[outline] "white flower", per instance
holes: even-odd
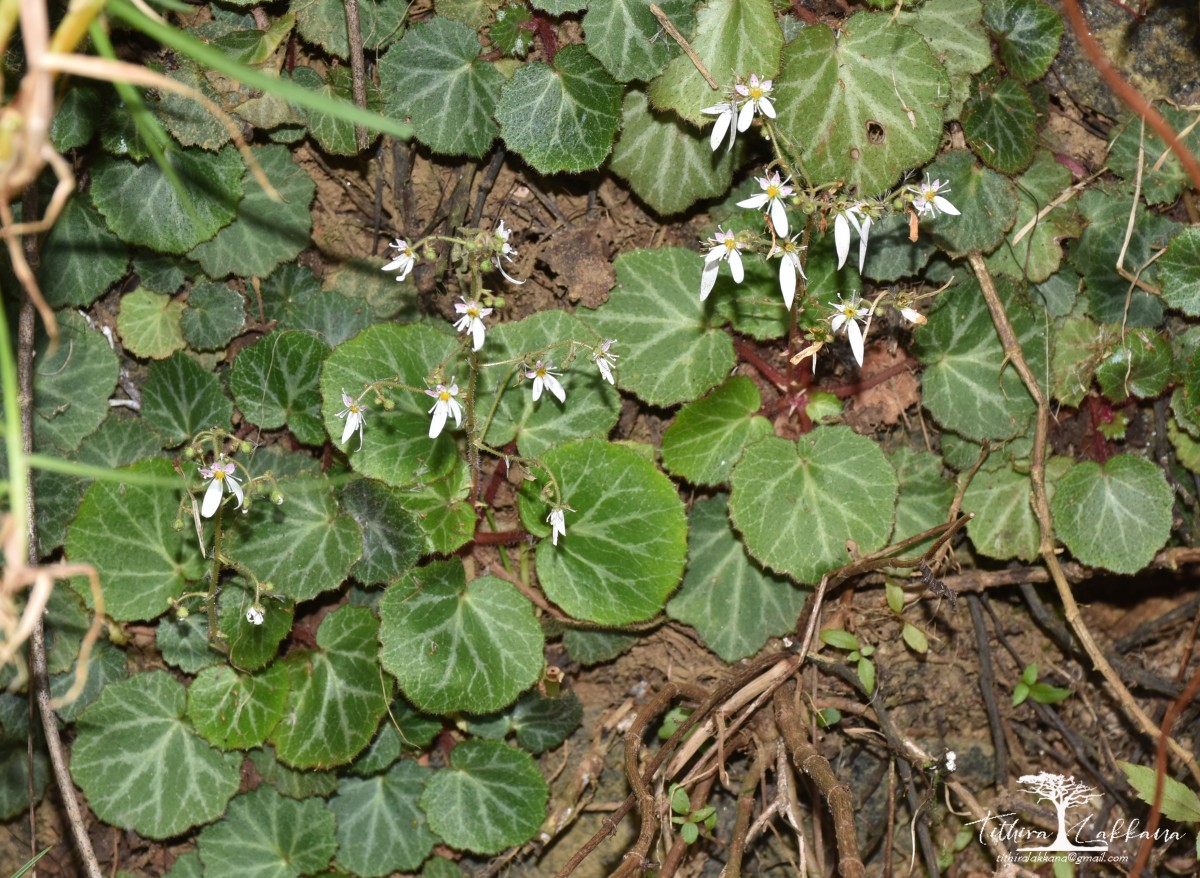
[[[481,307],[477,301],[461,298],[461,302],[454,305],[456,313],[462,315],[454,324],[455,329],[461,332],[468,332],[472,335],[473,343],[473,351],[479,351],[483,346],[486,328],[482,319],[492,314],[494,309]]]
[[[399,270],[396,281],[404,281],[413,268],[416,260],[416,255],[408,243],[403,239],[397,239],[388,246],[398,251],[396,258],[383,267],[383,271]]]
[[[856,296],[851,298],[849,302],[845,302],[840,299],[837,304],[830,303],[836,311],[831,320],[831,329],[835,333],[845,325],[847,334],[856,363],[861,367],[863,362],[864,348],[864,340],[859,321],[865,320],[868,315],[868,309],[862,306],[860,298]]]
[[[952,773],[956,771],[956,753],[953,751],[947,751],[944,758],[946,771]]]
[[[949,194],[949,181],[942,183],[939,178],[931,181],[927,178],[922,186],[909,186],[908,190],[915,195],[913,205],[917,212],[918,216],[928,216],[937,217],[939,212],[957,216],[961,214],[951,203],[938,192],[944,191]]]
[[[501,260],[497,260],[496,267],[505,278],[510,282],[517,285],[522,285],[526,281],[515,279],[506,272],[503,266],[502,260],[512,262],[514,256],[518,255],[518,251],[508,243],[512,231],[506,228],[503,220],[499,220],[495,233],[501,244],[500,256]]]
[[[346,422],[341,440],[341,444],[345,445],[356,430],[359,435],[359,449],[361,452],[363,441],[363,433],[365,422],[365,407],[342,389],[342,400],[345,408],[335,416],[339,418],[345,418]]]
[[[735,86],[736,93],[747,99],[743,104],[739,114],[737,128],[740,133],[748,129],[755,111],[759,112],[768,117],[774,119],[776,115],[773,105],[768,96],[773,90],[772,80],[768,79],[760,81],[756,74],[751,74],[747,84],[739,83]]]
[[[261,606],[255,604],[248,609],[246,613],[246,618],[249,623],[256,626],[262,625],[264,621],[264,612]]]
[[[224,461],[222,456],[211,467],[199,466],[201,478],[208,479],[200,514],[206,518],[211,518],[217,511],[226,489],[235,496],[238,508],[242,505],[244,496],[240,481],[232,474],[237,470],[234,463]]]
[[[786,307],[790,310],[793,302],[796,286],[796,278],[797,274],[807,280],[799,256],[799,251],[804,248],[795,242],[801,236],[797,234],[791,238],[778,241],[769,256],[779,255],[781,259],[779,274],[780,287]]]
[[[525,370],[525,377],[533,380],[532,399],[536,402],[540,397],[544,388],[548,389],[561,403],[565,403],[565,391],[556,376],[560,373],[552,373],[553,364],[549,361],[537,360],[533,368]]]
[[[565,520],[565,510],[571,507],[563,506],[555,506],[548,515],[546,521],[550,524],[551,528],[552,545],[556,546],[558,538],[566,535]]]
[[[737,103],[735,99],[702,109],[702,114],[717,115],[713,130],[710,134],[710,147],[715,153],[727,130],[729,135],[728,148],[732,148],[737,129],[733,123],[737,113]]]
[[[714,243],[705,258],[701,288],[701,301],[705,300],[714,287],[719,269],[719,263],[723,260],[729,261],[731,273],[736,283],[742,283],[744,272],[740,254],[742,244],[733,232],[726,232],[719,229],[713,239]]]
[[[607,382],[615,386],[615,381],[612,369],[619,356],[610,352],[610,347],[617,342],[614,338],[605,341],[593,352],[592,359],[599,369],[602,376]]]
[[[778,171],[756,179],[763,192],[737,203],[739,207],[757,209],[766,207],[776,234],[785,238],[788,234],[788,222],[782,199],[793,194],[794,190],[788,183],[791,178],[781,181]]]
[[[461,404],[456,399],[460,389],[452,378],[450,385],[438,384],[434,390],[425,390],[425,394],[437,400],[429,412],[432,416],[429,432],[429,438],[435,438],[440,435],[449,416],[453,416],[457,427],[461,426],[462,414]]]
[[[838,270],[843,267],[848,256],[850,243],[850,230],[851,224],[859,235],[859,270],[861,274],[865,261],[869,231],[872,223],[871,217],[863,215],[860,204],[854,204],[837,214],[834,223],[834,232],[836,249],[838,257]]]

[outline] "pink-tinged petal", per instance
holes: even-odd
[[[956,208],[945,198],[941,196],[935,196],[933,203],[936,208],[944,213],[957,216],[960,215],[960,211]]]
[[[554,376],[547,373],[544,380],[545,385],[550,391],[560,402],[565,404],[565,391],[559,381]]]
[[[747,85],[741,83],[737,83],[734,87],[735,92],[740,95],[744,97],[749,96],[749,89]],[[754,81],[752,75],[752,82]]]
[[[838,270],[843,267],[848,257],[850,241],[850,228],[846,213],[842,212],[836,216],[834,222],[834,229],[835,245],[838,258]]]
[[[473,351],[478,351],[483,347],[485,336],[485,327],[481,319],[473,319],[470,325],[470,329],[473,339]]]
[[[781,290],[785,306],[790,310],[793,302],[796,286],[796,274],[791,261],[786,254],[780,261],[779,277]]]
[[[241,508],[244,498],[244,493],[240,483],[238,480],[232,477],[227,477],[226,481],[228,484],[230,490],[236,498],[238,508]]]
[[[223,489],[221,484],[221,480],[213,479],[209,484],[205,492],[204,498],[202,503],[201,514],[204,518],[211,518],[215,513],[220,504],[223,494]]]
[[[740,284],[743,280],[744,276],[744,271],[741,257],[737,250],[730,250],[728,261],[730,265],[732,275],[735,282]]]
[[[711,292],[715,284],[719,270],[719,260],[715,259],[710,259],[706,261],[702,275],[701,290],[701,301],[705,300]]]
[[[354,433],[357,427],[357,418],[354,412],[349,412],[346,417],[343,433],[341,439],[341,444],[345,445]]]
[[[785,209],[778,199],[771,200],[770,212],[771,218],[775,231],[778,236],[785,237],[788,235],[788,222]]]
[[[444,428],[448,414],[448,405],[439,400],[432,410],[432,418],[429,431],[429,438],[433,439],[438,437]]]
[[[772,119],[776,119],[776,113],[770,100],[770,99],[764,96],[758,99],[758,106],[764,115]],[[768,86],[764,82],[764,90],[767,90]]]
[[[348,407],[354,404],[354,398],[343,390],[342,393],[342,400],[344,405]]]
[[[750,101],[746,101],[739,112],[737,124],[737,128],[738,132],[745,132],[749,127],[753,118],[754,102]]]
[[[859,253],[859,269],[861,275],[865,262],[865,258],[867,251],[869,231],[873,220],[869,217],[865,217],[862,221],[859,231],[860,236]]]
[[[852,352],[858,365],[861,367],[863,363],[864,351],[864,341],[861,329],[857,321],[853,320],[847,320],[847,335],[851,346]]]
[[[768,203],[769,196],[764,193],[760,193],[752,196],[744,200],[737,203],[737,206],[749,209],[759,209]]]

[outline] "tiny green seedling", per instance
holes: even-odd
[[[864,688],[868,693],[873,693],[875,688],[875,666],[869,657],[874,653],[874,647],[869,644],[860,644],[856,636],[842,629],[826,629],[821,631],[820,640],[833,648],[849,650],[848,660],[856,665],[856,670],[859,680]]]
[[[1020,706],[1028,697],[1037,703],[1050,704],[1061,702],[1072,694],[1072,690],[1054,686],[1044,683],[1038,682],[1038,663],[1031,663],[1024,669],[1020,680],[1014,688],[1012,698],[1012,706]]]
[[[904,593],[902,588],[894,582],[888,582],[885,588],[886,598],[889,608],[900,617],[903,623],[901,635],[906,645],[916,653],[923,655],[928,652],[929,645],[927,635],[919,628],[903,618],[904,602]]]
[[[680,784],[673,784],[670,789],[669,797],[673,813],[672,823],[680,827],[680,835],[689,846],[698,839],[702,829],[710,833],[716,826],[716,814],[715,807],[711,805],[692,811],[688,794]]]

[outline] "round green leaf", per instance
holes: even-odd
[[[989,0],[984,6],[984,22],[999,46],[1001,58],[1009,73],[1024,82],[1031,82],[1044,76],[1058,52],[1064,26],[1056,11],[1041,0]]]
[[[142,415],[164,436],[169,447],[180,445],[200,430],[216,426],[229,427],[232,417],[232,404],[225,395],[217,376],[184,353],[177,353],[166,359],[150,363],[146,381],[142,388]]]
[[[1173,495],[1162,470],[1149,461],[1129,455],[1117,455],[1103,465],[1090,461],[1077,464],[1058,483],[1051,507],[1055,529],[1072,554],[1083,564],[1102,567],[1118,573],[1133,574],[1147,566],[1170,535]]]
[[[296,329],[314,335],[330,346],[336,346],[353,337],[372,324],[372,313],[368,302],[350,297],[331,290],[327,290],[309,299],[302,305],[293,309],[279,325],[281,329]]]
[[[586,667],[608,661],[620,655],[632,647],[639,639],[637,635],[626,634],[619,631],[608,631],[597,629],[569,629],[563,633],[563,645],[570,657]]]
[[[660,612],[682,574],[686,551],[686,522],[683,506],[674,485],[649,460],[628,447],[591,439],[555,447],[541,461],[555,474],[564,502],[573,508],[565,513],[566,533],[556,544],[543,538],[537,549],[537,577],[549,599],[575,618],[616,626],[647,619]],[[525,482],[519,504],[522,523],[533,534],[550,536],[546,518],[551,508],[540,493],[541,482]]]
[[[293,259],[309,245],[312,222],[309,208],[317,185],[293,159],[291,151],[282,145],[269,145],[253,149],[261,168],[283,201],[271,200],[249,168],[241,184],[246,194],[238,204],[234,221],[188,254],[201,265],[208,277],[219,278],[232,274],[242,277],[266,277],[279,264]]]
[[[341,585],[362,553],[362,536],[358,525],[349,515],[339,514],[332,487],[325,477],[300,476],[278,482],[285,501],[277,507],[264,499],[254,503],[247,514],[238,516],[237,532],[226,536],[226,550],[232,559],[243,565],[263,582],[273,582],[277,593],[300,601],[307,600]]]
[[[339,844],[338,865],[364,878],[382,877],[395,872],[413,872],[429,856],[438,839],[429,829],[418,802],[433,771],[408,759],[395,764],[387,773],[371,778],[344,777],[340,780],[337,794],[329,800],[329,808],[337,818],[337,831]]]
[[[72,312],[59,312],[57,316],[60,334],[57,349],[50,357],[48,337],[39,329],[35,358],[34,395],[34,442],[36,447],[69,452],[79,447],[81,441],[104,421],[109,410],[108,399],[116,385],[118,374],[118,359],[102,335],[89,329],[82,317]]]
[[[1173,358],[1170,344],[1161,336],[1147,329],[1130,331],[1123,343],[1105,357],[1097,366],[1096,377],[1102,393],[1113,402],[1122,402],[1131,395],[1144,399],[1158,396],[1166,387],[1171,378]]]
[[[467,712],[480,713],[497,710],[511,703],[520,692],[534,683],[543,665],[543,636],[528,600],[510,584],[489,576],[466,583],[462,563],[456,561],[436,562],[412,572],[387,590],[380,604],[380,663],[396,677],[405,696],[420,709],[433,713]]]
[[[169,838],[218,817],[239,786],[241,755],[220,753],[202,740],[184,719],[186,689],[165,672],[147,672],[110,685],[78,720],[78,736],[72,748],[71,772],[95,814],[104,821],[154,839]]]
[[[896,472],[899,484],[899,496],[896,508],[896,519],[891,540],[896,543],[944,523],[955,494],[954,484],[943,476],[943,462],[938,456],[925,452],[917,452],[902,446],[889,455],[889,460]],[[933,543],[932,539],[914,548],[914,552],[928,548]]]
[[[258,626],[247,620],[246,613],[253,604],[253,590],[239,579],[239,587],[227,586],[222,592],[218,601],[218,626],[229,647],[228,661],[240,670],[251,671],[260,669],[275,658],[279,645],[291,632],[294,615],[294,601],[275,598],[262,601],[264,620]]]
[[[273,664],[255,675],[241,672],[227,665],[211,666],[200,672],[188,689],[188,715],[199,732],[211,745],[223,750],[251,748],[261,745],[269,732],[282,716],[288,692],[288,672],[282,664]]]
[[[86,680],[83,688],[74,700],[59,707],[55,712],[64,723],[73,723],[84,710],[111,684],[128,676],[125,652],[102,640],[98,642],[89,657],[86,669]],[[50,694],[55,699],[64,698],[76,681],[76,670],[78,666],[77,660],[67,671],[50,677]]]
[[[962,510],[975,516],[967,525],[967,531],[976,550],[986,557],[1004,560],[1015,558],[1030,562],[1038,557],[1040,542],[1040,528],[1033,512],[1031,483],[1028,472],[1018,472],[1005,464],[994,468],[980,470],[972,480],[963,499]]]
[[[1015,174],[1027,168],[1033,160],[1038,144],[1038,116],[1032,100],[1025,86],[1013,79],[999,77],[994,72],[977,77],[972,86],[971,96],[963,107],[960,120],[970,148],[988,165],[1004,174]]]
[[[200,832],[198,848],[207,875],[236,875],[254,878],[296,878],[325,871],[336,848],[335,816],[320,799],[295,800],[283,797],[269,786],[262,786],[233,800],[224,819]]]
[[[66,537],[66,552],[72,562],[91,563],[100,575],[106,614],[118,621],[150,620],[168,609],[170,599],[182,593],[188,580],[198,580],[204,573],[204,565],[194,532],[176,531],[173,526],[178,510],[180,491],[117,481],[97,481],[89,487]],[[169,461],[158,458],[145,460],[128,467],[125,471],[171,479],[177,477]],[[90,604],[92,599],[85,579],[72,582]]]
[[[1184,189],[1192,186],[1188,173],[1184,170],[1177,157],[1149,126],[1145,126],[1140,117],[1130,116],[1113,132],[1110,145],[1109,165],[1112,172],[1131,182],[1139,175],[1139,159],[1141,163],[1141,196],[1148,205],[1169,205],[1177,200]],[[1157,105],[1158,110],[1178,135],[1185,147],[1195,155],[1200,146],[1200,134],[1194,125],[1195,112],[1166,105]]]
[[[973,440],[1006,439],[1023,433],[1036,405],[1013,368],[1005,368],[1005,355],[977,281],[970,280],[942,294],[926,325],[914,333],[914,353],[926,366],[922,376],[925,408],[945,427]],[[1045,375],[1047,330],[1026,308],[1018,304],[1013,286],[997,278],[997,285],[1024,353],[1035,375]]]
[[[476,393],[481,411],[489,411],[500,381],[509,377],[493,419],[484,438],[492,447],[501,447],[516,438],[521,455],[536,458],[555,445],[590,436],[606,436],[616,423],[620,412],[620,398],[615,388],[607,383],[584,348],[570,366],[562,367],[561,359],[567,349],[559,348],[546,354],[563,372],[560,381],[568,399],[564,405],[547,392],[537,402],[533,401],[528,380],[513,381],[521,371],[519,366],[512,372],[505,366],[485,367]],[[543,350],[553,345],[572,340],[594,345],[600,342],[576,317],[560,310],[538,312],[520,321],[500,324],[488,337],[488,359],[501,362]],[[618,355],[623,348],[618,345],[612,352]]]
[[[323,342],[309,333],[289,331],[270,333],[238,354],[230,374],[230,388],[239,408],[249,422],[265,429],[275,429],[286,426],[304,444],[319,446],[325,442],[325,431],[321,420],[320,369],[329,350]]]
[[[614,147],[610,169],[627,181],[635,193],[661,216],[680,212],[701,199],[722,195],[728,190],[732,178],[733,152],[727,149],[714,157],[706,138],[701,137],[671,114],[653,111],[644,93],[632,90],[626,94],[623,106],[621,133]],[[639,4],[632,4],[636,9],[647,9]]]
[[[699,485],[713,486],[726,483],[733,467],[743,449],[759,439],[774,432],[770,422],[757,414],[761,404],[761,397],[753,381],[746,376],[734,376],[702,399],[684,406],[664,435],[661,449],[663,466],[673,474]]]
[[[328,796],[336,790],[338,779],[336,772],[309,770],[301,771],[292,769],[279,762],[272,747],[268,745],[260,749],[253,750],[246,754],[263,781],[285,797],[301,800],[317,796]]]
[[[481,157],[489,148],[500,131],[492,116],[504,78],[495,65],[480,58],[481,45],[475,28],[446,18],[435,17],[414,26],[380,59],[379,68],[387,114],[398,119],[410,118],[417,138],[437,153]]]
[[[342,507],[360,526],[363,536],[363,554],[351,571],[355,579],[364,584],[383,584],[397,579],[416,563],[421,553],[423,539],[420,522],[405,507],[406,494],[376,481],[363,479],[351,482],[342,489],[340,499]]]
[[[916,30],[892,23],[890,13],[862,12],[848,19],[837,37],[825,24],[803,28],[785,49],[775,105],[781,130],[799,149],[804,163],[813,181],[844,180],[848,188],[864,196],[877,195],[893,185],[903,173],[932,159],[942,136],[942,111],[949,98],[949,82],[944,68]]]
[[[343,59],[349,58],[349,45],[345,7],[341,0],[291,0],[289,8],[296,16],[297,31],[308,42],[320,46],[331,54]],[[359,23],[364,49],[374,52],[388,45],[400,35],[408,9],[407,5],[379,0],[359,0]]]
[[[778,72],[783,38],[772,4],[767,0],[713,0],[697,12],[695,33],[689,38],[693,50],[722,85],[731,87],[734,77],[755,74],[768,80]],[[650,99],[656,108],[673,111],[686,121],[697,126],[707,125],[713,119],[700,111],[716,101],[715,94],[690,59],[677,54],[662,75],[651,84]]]
[[[566,692],[557,697],[548,697],[533,689],[523,694],[514,705],[500,714],[471,719],[468,726],[470,733],[483,738],[502,739],[515,732],[519,746],[532,753],[539,754],[557,747],[582,723],[583,705],[573,693]]]
[[[123,240],[167,253],[183,253],[211,238],[234,218],[236,207],[242,196],[243,163],[236,149],[228,146],[215,154],[196,149],[171,149],[165,152],[166,161],[172,166],[182,185],[183,197],[154,161],[139,163],[104,156],[93,167],[91,193],[94,201],[112,231]]]
[[[1010,180],[998,173],[976,165],[974,157],[969,151],[961,150],[944,154],[926,169],[926,176],[950,183],[952,203],[962,212],[960,216],[942,215],[924,225],[940,248],[953,256],[961,256],[971,250],[989,252],[998,247],[1017,216],[1018,204],[1015,188]]]
[[[280,760],[298,768],[324,768],[347,763],[370,742],[390,699],[390,688],[382,683],[376,658],[376,640],[378,624],[372,611],[364,607],[344,606],[326,616],[318,630],[316,651],[300,650],[292,652],[283,661],[290,674],[290,690],[284,716],[270,736]]]
[[[155,644],[161,654],[163,661],[187,674],[194,674],[223,660],[223,656],[209,645],[207,615],[197,611],[180,620],[174,613],[163,615],[159,620],[156,630]]]
[[[913,11],[899,10],[896,21],[912,26],[923,36],[935,54],[945,66],[951,81],[951,100],[946,106],[944,118],[948,121],[957,118],[967,94],[964,85],[969,84],[969,75],[979,73],[992,63],[992,53],[988,35],[982,24],[982,4],[977,0],[927,0]]]
[[[90,196],[78,194],[69,201],[47,236],[41,252],[41,267],[38,273],[38,281],[46,301],[52,308],[89,305],[124,275],[129,258],[127,248],[109,234],[100,215],[92,204]],[[70,89],[70,93],[88,89]],[[64,111],[60,108],[56,120]]]
[[[637,80],[648,81],[658,74],[678,52],[672,41],[658,38],[661,26],[647,4],[633,0],[591,0],[583,19],[588,49],[618,82]],[[695,21],[692,5],[684,0],[666,0],[659,6],[681,33],[690,33]]]
[[[897,477],[877,444],[845,427],[819,427],[795,442],[769,437],[748,448],[732,472],[730,506],[733,524],[742,534],[750,553],[761,562],[804,583],[816,583],[824,574],[849,562],[845,541],[854,540],[860,553],[867,554],[883,547],[891,531],[897,491]]]
[[[468,740],[456,746],[451,754],[449,768],[436,772],[429,780],[419,803],[428,816],[430,828],[452,847],[480,854],[495,854],[509,847],[521,844],[532,837],[546,816],[548,787],[531,756],[502,742]]]
[[[1157,262],[1163,297],[1168,306],[1182,311],[1189,316],[1200,316],[1200,228],[1189,227],[1172,237],[1165,254]]]
[[[456,456],[450,472],[412,488],[406,489],[405,508],[416,516],[424,536],[424,545],[426,553],[451,554],[472,539],[475,533],[477,514],[469,495],[472,481],[466,461]]]
[[[689,561],[682,587],[667,606],[668,615],[695,628],[706,645],[727,663],[755,654],[771,636],[781,635],[793,630],[807,597],[806,593],[784,579],[767,573],[750,558],[745,547],[734,533],[729,521],[726,495],[717,496],[696,502],[689,515]]]
[[[545,174],[567,171],[577,172],[598,167],[610,151],[617,128],[623,90],[582,45],[567,45],[555,53],[553,66],[538,61],[522,66],[503,87],[495,110],[507,147],[518,153],[538,171]]]
[[[448,361],[458,346],[455,339],[429,326],[377,324],[337,347],[325,362],[320,381],[325,427],[331,437],[341,437],[345,424],[336,414],[344,409],[342,390],[358,396],[365,384],[392,377],[409,386],[421,387],[438,364]],[[391,485],[402,487],[447,472],[456,456],[451,429],[446,429],[437,439],[429,439],[429,396],[406,391],[394,391],[395,408],[391,411],[371,409],[367,412],[362,450],[358,449],[356,435],[345,446],[352,467],[358,472]]]
[[[733,368],[735,361],[732,341],[727,333],[718,329],[709,309],[699,298],[699,283],[703,262],[700,254],[680,248],[662,248],[621,254],[616,261],[617,284],[605,305],[588,319],[601,337],[618,339],[622,358],[619,362],[621,386],[652,405],[665,406],[694,399],[721,381]]]
[[[182,317],[183,333],[189,345],[196,350],[222,350],[245,325],[245,311],[242,297],[235,291],[221,284],[202,283],[196,285],[188,295],[187,308]]]
[[[118,329],[125,348],[135,355],[144,358],[163,359],[185,346],[181,322],[184,309],[183,303],[172,300],[170,296],[159,294],[143,289],[139,289],[121,296]]]
[[[1121,324],[1127,326],[1158,326],[1163,320],[1163,305],[1160,299],[1139,289],[1130,292],[1130,283],[1114,269],[1123,253],[1126,271],[1135,271],[1144,266],[1137,276],[1148,284],[1158,284],[1158,266],[1152,259],[1181,226],[1165,217],[1149,213],[1140,204],[1134,205],[1132,189],[1123,187],[1115,190],[1091,189],[1080,198],[1080,209],[1087,222],[1081,237],[1070,250],[1069,259],[1084,278],[1091,317],[1099,322]],[[1127,234],[1131,212],[1134,218],[1131,236]]]
[[[1050,292],[1069,292],[1073,300],[1075,288],[1059,270],[1063,259],[1062,240],[1079,236],[1082,226],[1075,201],[1071,199],[1038,218],[1032,229],[1016,244],[1012,243],[1013,237],[1027,226],[1038,214],[1071,185],[1071,173],[1055,160],[1053,154],[1047,150],[1039,150],[1030,168],[1016,181],[1016,195],[1019,207],[1005,244],[988,256],[987,263],[992,272],[1037,283],[1051,281]],[[1057,307],[1052,310],[1052,316],[1063,316],[1068,310]]]

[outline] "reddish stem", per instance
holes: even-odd
[[[520,28],[532,31],[542,45],[543,52],[547,63],[553,63],[554,57],[558,49],[557,39],[552,22],[545,14],[535,13],[531,21],[521,24]]]
[[[526,540],[530,534],[522,530],[517,530],[498,532],[484,531],[476,529],[473,542],[477,545],[513,545],[518,544]]]
[[[915,362],[906,355],[905,359],[879,372],[876,372],[853,383],[831,386],[822,386],[820,390],[834,394],[840,399],[845,399],[883,383],[895,376],[911,369],[915,366]]]
[[[772,383],[779,389],[786,392],[790,386],[787,378],[763,359],[750,343],[742,339],[734,339],[735,349],[741,358],[752,365],[761,375]]]
[[[1092,393],[1086,398],[1087,410],[1089,416],[1090,428],[1088,437],[1095,460],[1103,465],[1113,454],[1113,448],[1111,444],[1101,431],[1101,425],[1112,423],[1114,419],[1114,412],[1112,406],[1106,401],[1101,399]]]

